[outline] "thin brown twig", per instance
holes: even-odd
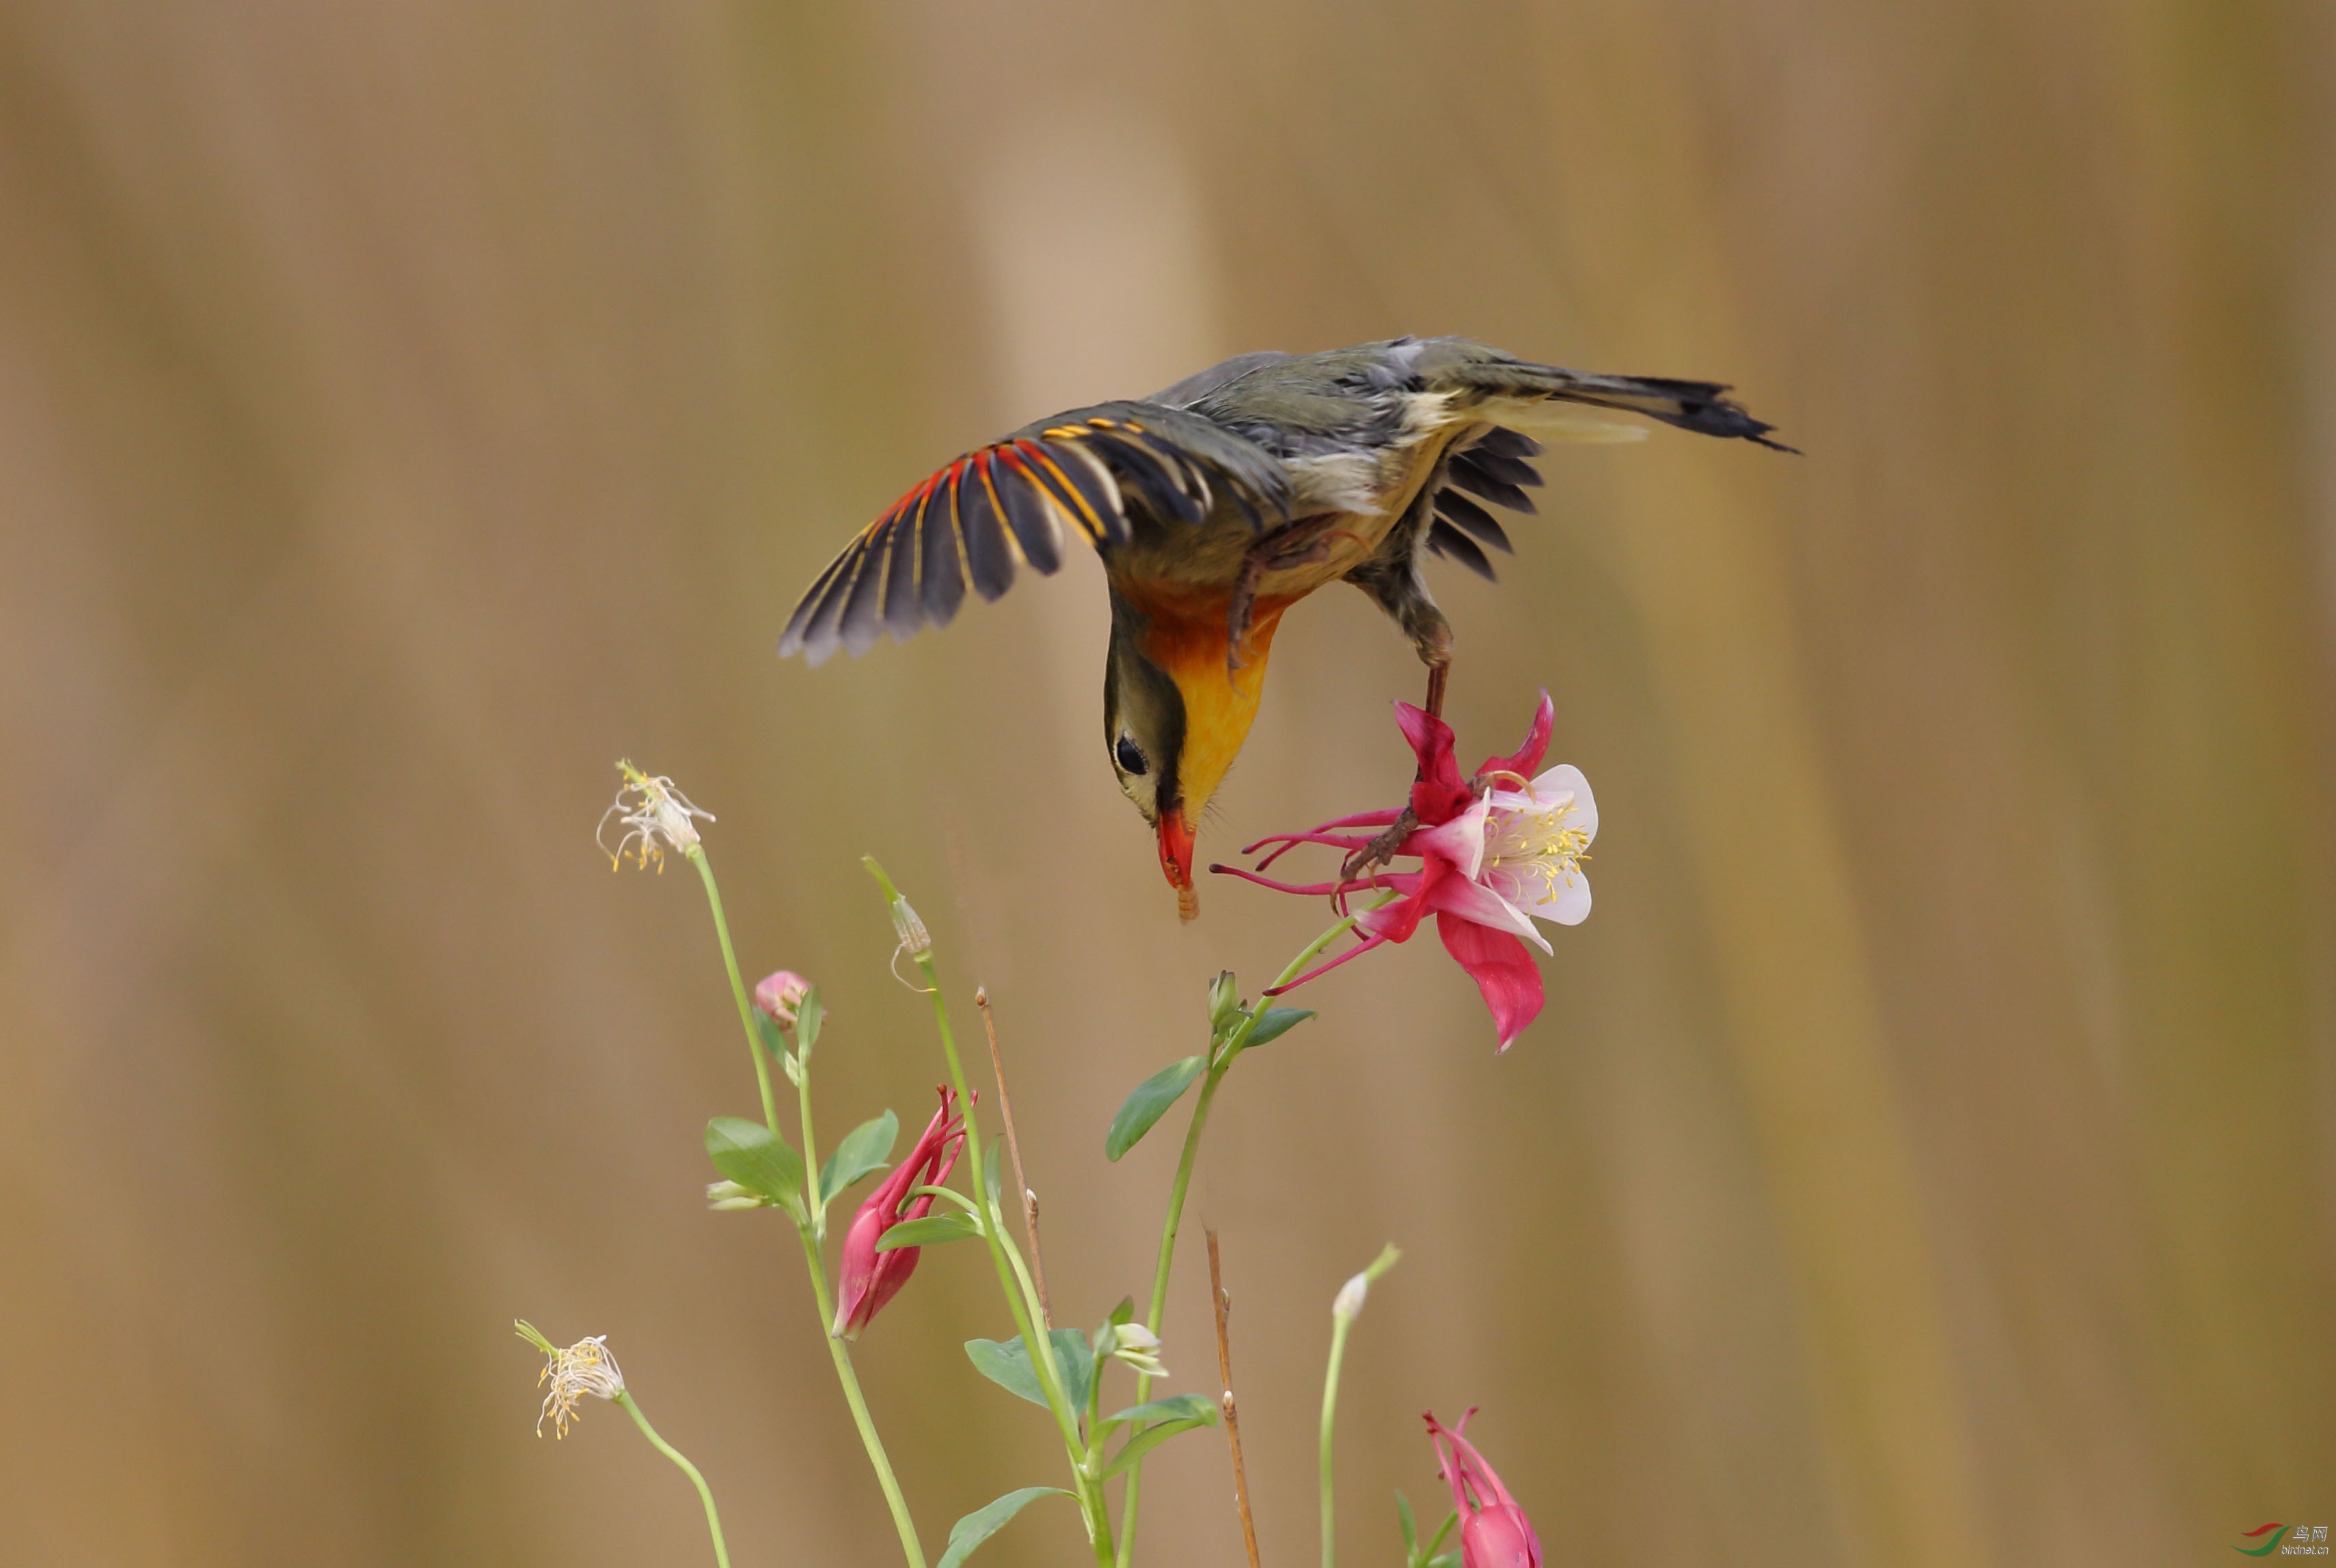
[[[978,987],[974,999],[983,1019],[998,1089],[1002,1119],[1017,1188],[1022,1195],[1022,1207],[1030,1247],[1033,1273],[1039,1298],[1043,1326],[1051,1332],[1052,1324],[1037,1228],[1038,1206],[1037,1195],[1027,1181],[1006,1084],[993,1013],[985,987]]]
[[[1222,1285],[1217,1234],[1211,1227],[1204,1229],[1211,1272],[1218,1355],[1222,1389],[1221,1407],[1228,1436],[1236,1488],[1236,1501],[1251,1568],[1260,1568],[1239,1433],[1236,1401],[1231,1387],[1229,1330],[1230,1296]]]

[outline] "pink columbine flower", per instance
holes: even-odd
[[[1443,1428],[1430,1411],[1424,1418],[1439,1462],[1439,1475],[1449,1481],[1460,1522],[1463,1568],[1538,1568],[1543,1560],[1537,1536],[1529,1520],[1487,1462],[1465,1437],[1465,1427],[1476,1412],[1472,1407],[1453,1428]]]
[[[792,1028],[796,1021],[796,1010],[812,988],[811,982],[804,977],[792,971],[781,970],[767,976],[757,984],[754,992],[754,1005],[784,1029]]]
[[[1397,721],[1416,753],[1418,769],[1408,808],[1415,824],[1394,852],[1418,860],[1416,869],[1374,868],[1356,877],[1303,886],[1277,881],[1260,875],[1278,857],[1299,844],[1326,845],[1351,852],[1373,842],[1368,829],[1393,828],[1402,813],[1387,809],[1340,818],[1306,833],[1274,836],[1248,847],[1245,854],[1272,847],[1254,871],[1218,865],[1212,867],[1284,892],[1332,897],[1342,911],[1353,893],[1392,889],[1397,900],[1358,915],[1360,944],[1290,982],[1294,987],[1386,943],[1407,941],[1431,913],[1448,952],[1476,982],[1496,1025],[1499,1050],[1504,1050],[1543,1006],[1543,982],[1524,942],[1552,951],[1534,921],[1577,924],[1591,912],[1591,891],[1581,865],[1599,826],[1595,801],[1585,777],[1569,764],[1540,771],[1553,725],[1553,705],[1544,691],[1527,738],[1516,753],[1489,758],[1475,776],[1463,779],[1455,760],[1453,731],[1443,721],[1407,703],[1397,704]]]
[[[908,1157],[857,1210],[843,1241],[840,1267],[839,1297],[832,1335],[853,1340],[902,1287],[917,1267],[920,1248],[910,1247],[879,1253],[877,1241],[896,1224],[927,1216],[935,1200],[930,1194],[909,1197],[911,1187],[945,1184],[965,1139],[964,1123],[954,1114],[955,1092],[942,1086],[939,1108]]]

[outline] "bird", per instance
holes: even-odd
[[[1427,668],[1427,711],[1440,713],[1452,657],[1453,628],[1427,589],[1424,562],[1436,556],[1492,579],[1488,551],[1514,548],[1488,506],[1532,514],[1544,441],[1637,440],[1650,430],[1629,416],[1790,452],[1718,382],[1589,373],[1533,362],[1465,338],[1406,336],[1312,353],[1249,352],[1201,371],[1145,399],[1103,402],[1055,414],[945,464],[862,528],[805,591],[784,628],[778,653],[820,664],[840,648],[858,656],[883,634],[898,641],[955,618],[968,588],[988,601],[1005,594],[1022,566],[1050,576],[1076,539],[1099,554],[1111,612],[1104,690],[1104,740],[1115,780],[1155,834],[1160,866],[1187,921],[1199,912],[1192,874],[1196,824],[1243,745],[1258,711],[1273,637],[1288,608],[1332,581],[1352,583],[1395,621]]]

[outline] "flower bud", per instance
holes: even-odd
[[[1153,1377],[1167,1376],[1159,1358],[1163,1341],[1144,1324],[1130,1321],[1112,1328],[1113,1346],[1108,1353],[1141,1374]]]
[[[1227,970],[1221,973],[1210,986],[1209,1003],[1212,1031],[1219,1035],[1226,1034],[1239,1020],[1240,1012],[1236,979],[1233,972]]]
[[[846,1234],[840,1259],[837,1307],[831,1335],[853,1340],[906,1282],[918,1264],[920,1249],[908,1246],[880,1252],[877,1243],[897,1224],[927,1217],[936,1199],[930,1193],[910,1197],[911,1187],[941,1186],[947,1183],[966,1137],[964,1120],[956,1114],[953,1090],[940,1087],[940,1107],[909,1156],[859,1207]]]
[[[811,989],[811,982],[802,975],[789,970],[780,970],[767,976],[754,986],[754,1005],[783,1028],[792,1028],[796,1022],[796,1010]]]
[[[1402,1254],[1390,1242],[1364,1270],[1349,1279],[1338,1292],[1332,1306],[1333,1319],[1350,1323],[1364,1308],[1372,1282],[1393,1267]]]
[[[1465,1427],[1475,1413],[1472,1408],[1454,1428],[1445,1428],[1430,1412],[1425,1418],[1442,1476],[1451,1485],[1455,1509],[1460,1519],[1463,1568],[1541,1568],[1542,1555],[1537,1536],[1527,1516],[1483,1456],[1465,1437]]]
[[[896,896],[890,905],[891,917],[902,951],[913,959],[921,959],[931,952],[933,944],[927,927],[905,897]]]
[[[709,1206],[712,1210],[724,1211],[747,1209],[769,1205],[768,1199],[733,1181],[724,1180],[707,1185],[706,1192]]]

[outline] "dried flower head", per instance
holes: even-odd
[[[918,914],[905,897],[895,897],[891,903],[890,913],[900,944],[900,951],[913,959],[921,958],[931,952],[933,944],[928,929]]]
[[[626,1392],[622,1373],[605,1343],[606,1336],[590,1336],[565,1349],[556,1347],[530,1323],[521,1319],[514,1323],[518,1334],[547,1356],[547,1364],[540,1374],[539,1386],[550,1384],[536,1427],[539,1437],[545,1419],[553,1421],[556,1437],[563,1438],[570,1422],[579,1418],[579,1404],[587,1395],[612,1400]]]
[[[611,857],[613,871],[630,855],[639,867],[662,869],[667,850],[686,855],[701,842],[692,818],[715,819],[712,814],[696,807],[666,776],[647,776],[627,760],[617,762],[624,782],[596,831],[596,840]],[[626,831],[614,848],[606,844],[605,831],[613,817]]]

